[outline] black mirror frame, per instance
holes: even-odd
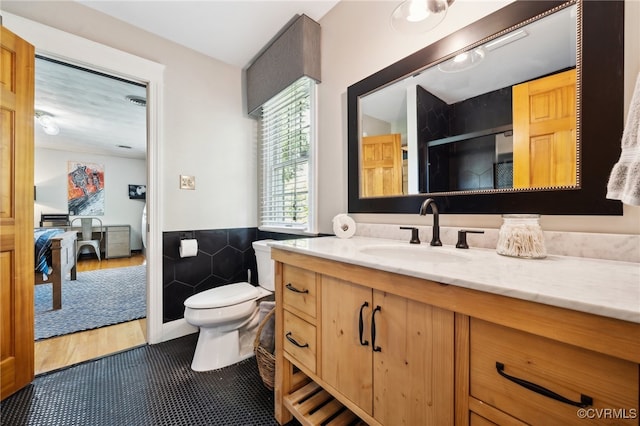
[[[533,213],[552,215],[622,215],[622,202],[606,199],[607,182],[611,169],[619,157],[624,118],[624,1],[588,0],[582,2],[582,41],[580,99],[581,105],[579,125],[581,157],[580,165],[581,183],[578,189],[502,192],[452,195],[422,194],[387,197],[360,198],[358,108],[359,97],[452,54],[478,41],[567,3],[566,1],[537,1],[519,0],[491,14],[348,87],[347,94],[348,136],[348,212],[353,213],[418,213],[420,205],[427,196],[435,199],[441,213],[482,214]]]

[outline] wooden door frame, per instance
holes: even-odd
[[[147,231],[147,341],[152,344],[165,341],[162,320],[162,226],[163,221],[162,208],[162,182],[160,175],[163,134],[162,118],[163,114],[163,83],[164,65],[83,38],[3,11],[3,25],[35,46],[37,54],[142,83],[147,85]]]

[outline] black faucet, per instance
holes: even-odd
[[[412,230],[410,244],[420,244],[419,235],[419,229],[415,227],[405,227],[401,226],[400,229],[405,230]]]
[[[468,233],[472,233],[483,234],[484,232],[485,231],[473,230],[466,230],[462,229],[458,231],[458,240],[456,244],[456,248],[463,249],[468,249],[469,247],[467,242],[466,237]]]
[[[443,246],[440,240],[439,231],[439,214],[437,206],[434,199],[428,197],[422,204],[420,208],[419,214],[422,216],[427,214],[427,210],[430,205],[433,216],[433,230],[432,239],[430,243],[431,246]]]

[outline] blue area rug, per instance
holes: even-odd
[[[52,290],[50,284],[35,285],[35,340],[43,339],[84,330],[92,329],[146,317],[146,265],[132,267],[105,269],[78,273],[76,281],[65,280],[62,285],[62,308],[58,310],[52,310]]]

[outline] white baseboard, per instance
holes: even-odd
[[[162,336],[161,340],[162,342],[185,336],[191,334],[196,333],[199,331],[198,327],[193,326],[188,323],[183,319],[173,321],[169,322],[162,325]]]

